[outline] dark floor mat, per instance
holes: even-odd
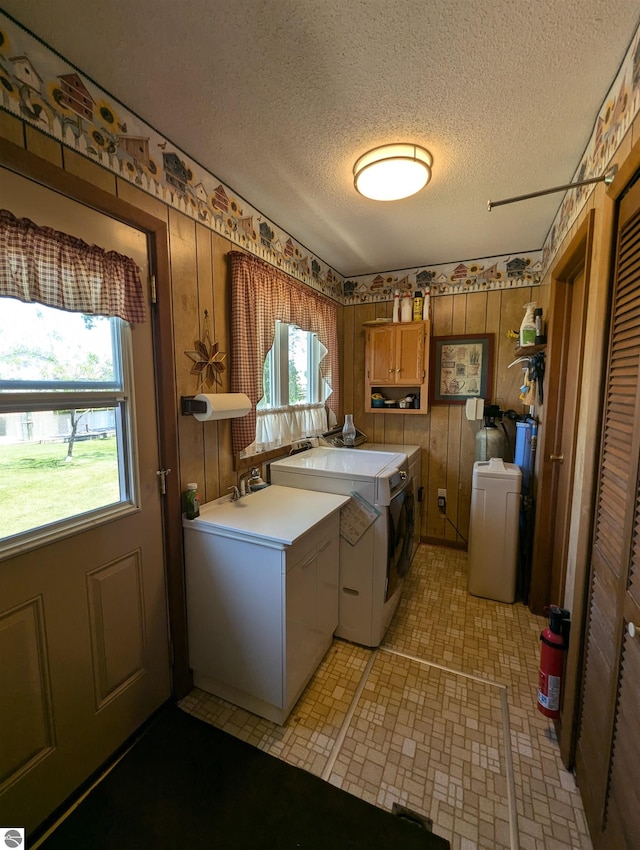
[[[405,820],[388,813],[189,715],[172,705],[162,712],[138,742],[42,845],[43,850],[68,850],[73,847],[100,850],[174,850],[182,847],[196,850],[372,850],[446,850],[450,843]]]

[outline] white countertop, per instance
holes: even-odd
[[[274,484],[245,496],[235,502],[226,497],[200,506],[200,516],[193,520],[183,519],[184,528],[214,533],[218,530],[240,534],[246,538],[260,539],[278,544],[289,545],[350,500],[350,496],[299,489]]]

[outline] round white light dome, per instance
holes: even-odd
[[[433,160],[429,151],[422,147],[409,143],[397,143],[379,147],[367,152],[358,159],[354,166],[354,184],[357,191],[364,196],[374,200],[390,201],[407,197],[420,191],[430,180]]]

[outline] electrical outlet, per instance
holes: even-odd
[[[438,488],[438,494],[437,501],[439,510],[442,514],[446,514],[446,489],[442,488]]]

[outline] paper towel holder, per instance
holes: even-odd
[[[246,415],[251,410],[251,403],[247,395],[242,393],[223,393],[219,394],[202,394],[194,396],[181,396],[181,415],[192,415],[200,421],[207,421],[234,418]],[[214,400],[220,401],[217,409]]]
[[[181,396],[181,415],[192,415],[196,413],[206,413],[206,402],[199,400],[194,396]]]

